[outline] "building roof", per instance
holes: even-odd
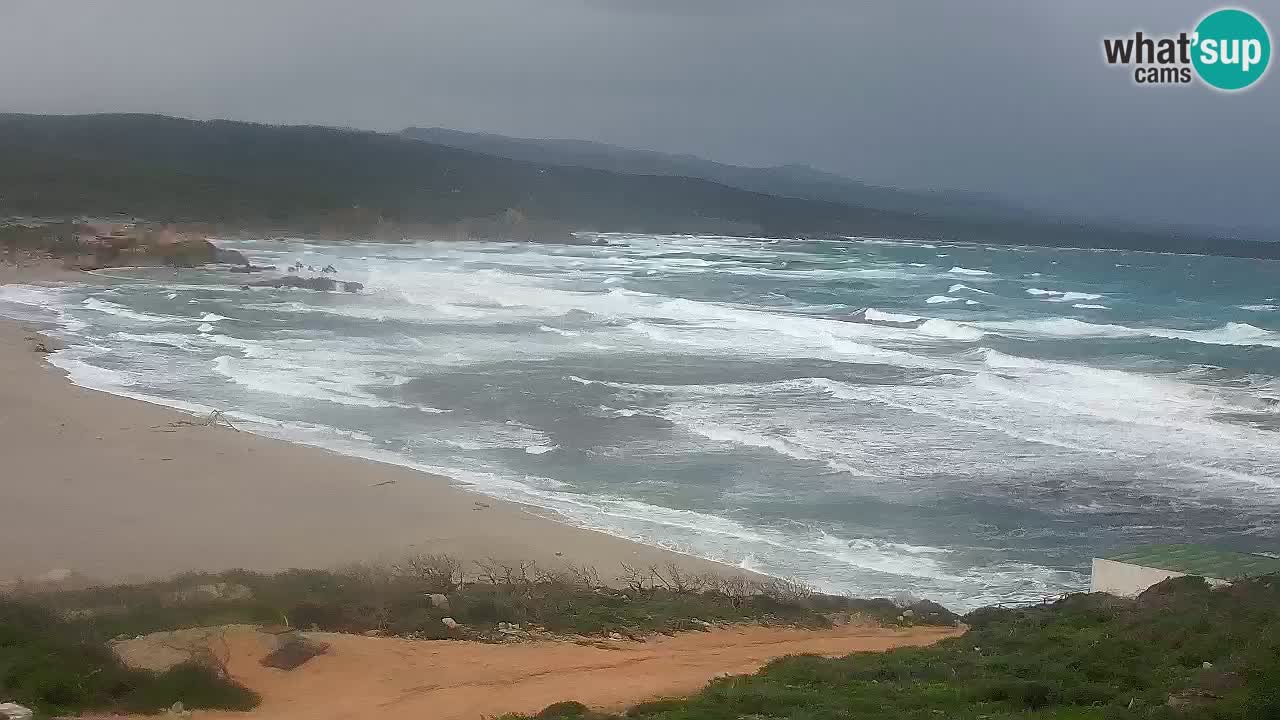
[[[1280,559],[1263,555],[1225,551],[1198,545],[1182,544],[1178,545],[1150,545],[1136,547],[1128,551],[1103,558],[1113,561],[1219,579],[1228,579],[1280,573]]]

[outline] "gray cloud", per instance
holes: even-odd
[[[1178,223],[1280,226],[1280,205],[1272,197],[1280,131],[1280,78],[1272,76],[1247,93],[1226,95],[1199,86],[1136,88],[1125,71],[1102,63],[1100,39],[1138,29],[1166,33],[1188,28],[1214,6],[1182,0],[1117,3],[932,2],[860,3],[847,0],[491,0],[342,2],[336,0],[194,3],[153,0],[88,1],[6,0],[0,10],[0,110],[22,112],[137,111],[286,123],[313,123],[391,130],[414,123],[526,136],[585,138],[753,164],[803,162],[872,182],[917,187],[952,187],[1003,193],[1030,204],[1085,213]]]

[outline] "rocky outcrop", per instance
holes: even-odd
[[[292,275],[287,275],[282,277],[248,283],[249,287],[293,288],[329,292],[337,290],[354,293],[362,290],[364,286],[358,282],[341,281],[322,276],[310,277],[303,277]]]
[[[71,265],[84,270],[123,266],[149,266],[194,267],[214,263],[245,267],[250,263],[244,254],[236,250],[220,248],[199,233],[179,232],[171,226],[156,227],[132,225],[98,226],[82,225],[77,239],[67,253]]]
[[[239,251],[232,249],[225,249],[214,246],[214,262],[219,263],[246,267],[250,267],[249,261],[245,255]]]

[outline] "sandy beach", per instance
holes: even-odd
[[[556,522],[528,508],[469,492],[441,477],[219,427],[188,424],[197,418],[176,410],[74,386],[36,350],[39,327],[0,318],[0,548],[0,579],[10,582],[63,577],[70,573],[104,581],[153,578],[190,570],[242,568],[265,571],[299,567],[332,567],[356,562],[391,561],[415,553],[448,553],[468,562],[492,558],[505,562],[532,560],[547,568],[567,563],[594,565],[605,579],[614,576],[624,562],[641,565],[676,563],[693,570],[727,570],[724,566]],[[93,280],[48,262],[0,266],[0,284]]]

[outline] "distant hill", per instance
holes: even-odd
[[[485,133],[472,133],[436,127],[426,128],[409,127],[400,133],[409,138],[514,159],[550,165],[583,167],[628,174],[688,177],[707,180],[732,187],[778,196],[833,202],[872,209],[913,214],[979,219],[1033,219],[1032,213],[990,195],[963,191],[916,191],[872,185],[798,164],[759,168],[722,164],[687,154],[674,154],[634,149],[596,142],[568,139],[525,139]]]
[[[1217,240],[1204,236],[1032,220],[996,220],[905,212],[747,190],[700,178],[636,174],[513,159],[388,134],[318,127],[273,126],[229,121],[196,121],[152,115],[45,116],[0,114],[0,216],[136,216],[155,221],[206,222],[248,228],[273,227],[366,236],[488,237],[551,240],[566,239],[569,230],[723,233],[780,237],[849,235],[1080,247],[1105,247],[1268,257],[1280,256],[1279,244]]]

